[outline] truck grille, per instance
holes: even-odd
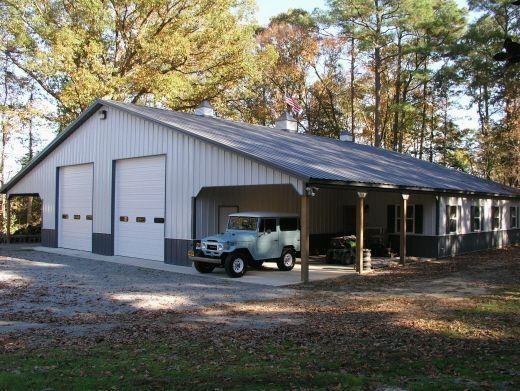
[[[207,248],[209,250],[217,250],[217,245],[209,245],[208,243]]]

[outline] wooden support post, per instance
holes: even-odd
[[[6,203],[7,223],[6,230],[7,238],[7,243],[11,243],[11,215],[10,198],[8,194],[6,197]]]
[[[406,244],[407,226],[406,221],[407,223],[407,202],[409,198],[409,194],[402,194],[400,220],[400,261],[401,265],[405,265],[406,257]]]
[[[364,200],[367,193],[363,192],[358,192],[357,212],[356,225],[356,271],[361,274],[363,273],[363,260],[364,238]]]
[[[301,231],[300,249],[301,255],[301,280],[304,284],[309,282],[309,196],[301,196],[301,213],[300,217]]]

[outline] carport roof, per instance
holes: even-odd
[[[481,194],[511,197],[520,197],[520,189],[509,187],[403,154],[360,144],[306,134],[296,134],[273,128],[221,119],[113,101],[97,100],[83,113],[23,170],[4,186],[1,192],[6,192],[87,119],[103,106],[114,107],[241,154],[289,173],[311,183],[330,183],[342,185],[393,188],[454,193]]]

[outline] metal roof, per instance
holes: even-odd
[[[297,176],[308,182],[374,187],[399,188],[413,190],[473,194],[497,195],[509,197],[520,197],[520,189],[506,186],[403,154],[360,144],[306,134],[297,134],[273,128],[221,119],[119,102],[98,100],[83,113],[23,170],[4,186],[1,192],[6,192],[33,167],[55,148],[72,132],[103,105],[120,109],[233,151]]]

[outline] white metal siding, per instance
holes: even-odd
[[[93,175],[93,164],[59,167],[59,211],[58,216],[59,226],[58,233],[59,237],[58,246],[60,247],[88,251],[92,251],[92,220],[87,220],[88,215],[92,216],[92,197]]]
[[[167,155],[166,176],[166,238],[191,239],[191,197],[197,195],[202,187],[226,184],[231,185],[290,184],[302,194],[305,182],[298,178],[208,143],[172,130],[123,111],[109,107],[103,107],[107,112],[107,120],[101,120],[95,115],[89,119],[9,191],[10,194],[31,193],[39,193],[43,200],[43,229],[55,229],[55,169],[60,166],[94,162],[93,231],[97,233],[111,233],[111,207],[112,161],[122,159],[163,154]]]
[[[447,223],[446,208],[447,205],[457,205],[461,206],[461,218],[460,222],[461,232],[457,233],[466,234],[471,233],[471,206],[479,206],[483,207],[484,214],[480,217],[484,225],[484,231],[492,231],[491,224],[491,210],[492,206],[499,206],[501,209],[501,230],[506,230],[510,229],[510,214],[509,214],[511,206],[520,206],[520,202],[516,201],[495,199],[487,199],[476,197],[441,197],[440,208],[440,235],[446,235],[446,221]]]
[[[120,160],[116,164],[115,201],[115,254],[159,261],[164,261],[164,222],[157,223],[153,220],[157,218],[164,219],[165,211],[165,156],[160,156]],[[125,217],[128,221],[121,221],[121,217]],[[145,219],[139,223],[138,218]]]

